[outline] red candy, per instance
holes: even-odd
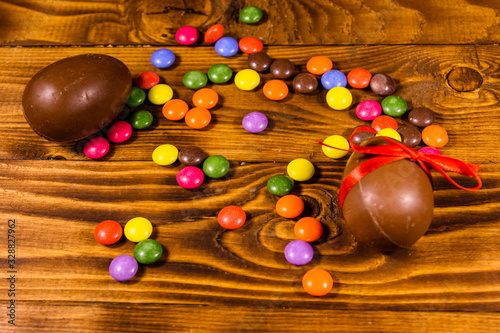
[[[347,76],[347,80],[349,84],[351,87],[360,89],[368,87],[368,84],[369,86],[372,75],[368,70],[358,68],[353,70],[349,72]]]
[[[140,88],[145,89],[149,89],[158,84],[160,79],[158,74],[153,72],[144,72],[140,74],[139,74],[136,79],[136,83]]]
[[[102,222],[97,225],[94,231],[94,237],[96,241],[104,245],[110,245],[115,243],[119,241],[123,233],[123,229],[120,224],[115,221],[111,220],[107,220]]]
[[[245,223],[246,219],[246,214],[243,209],[237,206],[227,206],[220,211],[218,215],[218,221],[221,226],[227,229],[235,229],[241,227]]]
[[[243,37],[239,42],[239,47],[241,51],[245,53],[250,54],[256,53],[262,51],[263,47],[263,42],[258,39],[254,37]]]
[[[104,156],[108,153],[109,149],[109,141],[102,137],[95,137],[86,142],[83,148],[83,151],[86,156],[92,159],[98,159]]]
[[[108,136],[109,141],[116,143],[120,143],[124,142],[130,138],[132,134],[132,127],[128,122],[120,120],[120,121],[115,122],[109,129],[107,133],[107,138]]]
[[[202,170],[196,167],[192,166],[188,166],[181,169],[176,176],[176,180],[178,184],[182,187],[187,189],[191,189],[195,188],[199,186],[203,183],[204,178],[204,174]]]
[[[223,37],[224,32],[224,28],[221,24],[217,24],[212,26],[205,32],[204,39],[204,41],[209,44],[213,44],[214,43],[218,40]]]
[[[198,33],[197,29],[191,26],[184,26],[180,28],[176,31],[175,37],[176,41],[184,45],[190,45],[195,43],[198,39]]]
[[[389,116],[385,115],[382,115],[377,117],[372,121],[371,127],[377,131],[377,132],[385,128],[390,128],[396,130],[398,129],[398,125],[395,119]]]

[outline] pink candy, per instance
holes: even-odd
[[[382,111],[382,109],[381,105],[377,102],[373,100],[367,100],[358,104],[356,108],[356,114],[361,120],[370,121],[381,115]]]
[[[204,174],[202,170],[196,167],[192,166],[188,166],[181,169],[178,173],[176,177],[177,183],[184,188],[188,189],[192,189],[200,186],[203,182],[204,178]]]
[[[439,150],[436,148],[426,146],[419,149],[418,152],[429,154],[433,154],[442,155],[443,153]]]
[[[110,127],[107,133],[107,136],[110,141],[116,143],[120,143],[125,141],[129,139],[132,133],[132,127],[128,122],[124,121],[117,121]]]
[[[98,159],[104,156],[108,153],[110,147],[109,143],[105,138],[101,137],[95,137],[86,142],[83,148],[83,151],[86,156],[92,159]]]
[[[191,26],[184,26],[180,28],[176,31],[175,37],[176,41],[184,45],[190,45],[194,43],[198,40],[198,33],[197,29]]]

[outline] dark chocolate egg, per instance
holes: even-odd
[[[25,89],[22,100],[25,118],[34,131],[44,138],[55,141],[64,142],[76,141],[92,135],[113,121],[122,110],[128,99],[132,85],[131,73],[124,63],[113,57],[100,54],[83,54],[62,59],[42,69],[30,80]]]
[[[428,229],[432,219],[434,203],[432,183],[428,176],[418,164],[407,159],[403,159],[380,167],[364,176],[349,192],[345,198],[342,209],[343,215],[349,229],[357,240],[383,251],[390,251],[399,248],[407,248],[417,241]],[[344,173],[344,177],[357,166],[377,155],[366,154],[354,152],[348,161]],[[367,140],[362,144],[371,146],[389,144],[382,138],[377,137]]]

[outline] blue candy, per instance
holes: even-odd
[[[344,75],[341,71],[335,70],[329,70],[322,75],[321,79],[321,83],[325,89],[329,90],[335,87],[346,87],[347,83],[347,79],[345,73]]]
[[[239,45],[237,40],[231,37],[221,37],[215,44],[215,49],[216,53],[224,57],[229,57],[233,56],[237,53],[239,49]]]
[[[151,56],[151,62],[155,67],[160,68],[166,68],[170,66],[174,63],[175,59],[175,55],[171,50],[167,49],[159,49],[155,51],[154,51]]]

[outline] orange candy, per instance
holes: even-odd
[[[188,104],[184,101],[179,99],[173,99],[164,104],[164,105],[162,109],[162,113],[167,119],[175,121],[184,118],[189,109],[189,108]]]
[[[315,296],[323,296],[329,293],[333,286],[333,279],[331,275],[326,271],[320,268],[314,268],[305,273],[303,277],[302,282],[303,287],[308,294]]]
[[[285,98],[288,94],[289,90],[287,84],[284,82],[280,80],[269,80],[263,87],[263,91],[265,96],[270,99],[273,100],[281,100]]]
[[[383,115],[376,117],[372,122],[371,127],[377,131],[377,132],[385,128],[390,128],[396,130],[398,129],[398,125],[395,119],[389,116],[385,115]]]
[[[209,111],[205,108],[199,107],[195,107],[188,111],[185,117],[185,121],[187,125],[191,128],[196,129],[200,129],[205,127],[209,124],[211,120],[211,116],[210,111]]]
[[[286,195],[282,197],[277,201],[276,206],[276,210],[279,215],[286,218],[294,218],[298,216],[303,212],[304,208],[304,204],[303,200],[299,197],[295,195]]]
[[[446,145],[448,141],[448,135],[446,130],[442,127],[438,125],[431,125],[426,127],[422,131],[422,139],[426,145],[431,147],[438,148],[442,147]]]
[[[194,93],[192,101],[195,106],[200,107],[207,109],[211,109],[212,108],[217,104],[218,100],[218,94],[212,89],[208,88],[205,88],[198,90]]]
[[[243,37],[239,42],[239,47],[241,51],[245,53],[250,54],[256,53],[262,51],[263,47],[263,45],[262,41],[254,37]]]
[[[311,217],[304,217],[295,223],[294,229],[294,233],[297,238],[304,241],[309,242],[313,242],[317,240],[322,236],[323,232],[323,227],[321,223],[315,218]]]
[[[321,75],[328,71],[332,69],[333,65],[332,61],[328,58],[324,56],[316,56],[309,59],[306,66],[307,70],[312,74],[319,75]]]
[[[372,74],[368,71],[364,69],[359,68],[353,70],[349,72],[347,76],[347,80],[350,86],[354,88],[362,89],[367,87],[370,83],[372,76]]]
[[[214,43],[218,40],[223,37],[224,32],[224,28],[222,24],[217,24],[212,26],[205,32],[204,37],[204,41],[209,44],[213,44]]]

